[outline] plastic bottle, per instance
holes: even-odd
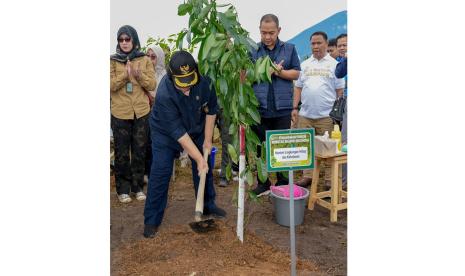
[[[342,151],[341,150],[342,143],[341,136],[342,138],[341,133],[339,127],[339,125],[335,124],[334,127],[333,131],[331,133],[331,139],[337,140],[337,144],[338,152]]]

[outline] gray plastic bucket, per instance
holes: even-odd
[[[279,225],[290,227],[290,208],[289,204],[291,199],[274,194],[271,190],[270,194],[274,209],[274,213],[276,221]],[[307,204],[307,200],[309,196],[309,189],[303,188],[305,191],[305,195],[294,199],[294,221],[295,225],[299,225],[303,223],[304,215]]]

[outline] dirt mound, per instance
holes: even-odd
[[[218,227],[215,231],[203,234],[194,233],[187,225],[175,225],[163,228],[154,239],[141,240],[131,243],[126,243],[113,253],[114,261],[120,264],[117,268],[112,268],[112,275],[284,275],[290,273],[290,260],[289,255],[273,248],[251,233],[247,233],[243,244],[236,238],[235,230],[227,226],[221,221],[217,221]],[[312,271],[316,271],[316,266],[307,260],[299,260],[297,267],[299,275],[313,275]]]

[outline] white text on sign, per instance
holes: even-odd
[[[272,141],[271,140],[271,144],[292,143],[296,143],[309,142],[309,139],[307,135],[305,134],[302,135],[280,135]]]

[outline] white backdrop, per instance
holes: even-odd
[[[307,28],[336,13],[347,9],[347,0],[291,0],[287,1],[277,0],[238,0],[224,1],[218,0],[217,3],[232,3],[236,8],[239,16],[239,20],[244,28],[249,31],[252,39],[259,42],[259,34],[258,27],[261,16],[268,13],[272,13],[278,16],[282,30],[279,38],[283,40],[288,40]],[[188,16],[180,17],[177,14],[177,7],[182,1],[130,0],[132,1],[112,0],[110,4],[110,53],[113,53],[116,46],[116,34],[119,27],[127,24],[132,26],[137,30],[142,46],[149,36],[156,37],[166,37],[171,34],[179,32],[183,28],[187,28]]]

